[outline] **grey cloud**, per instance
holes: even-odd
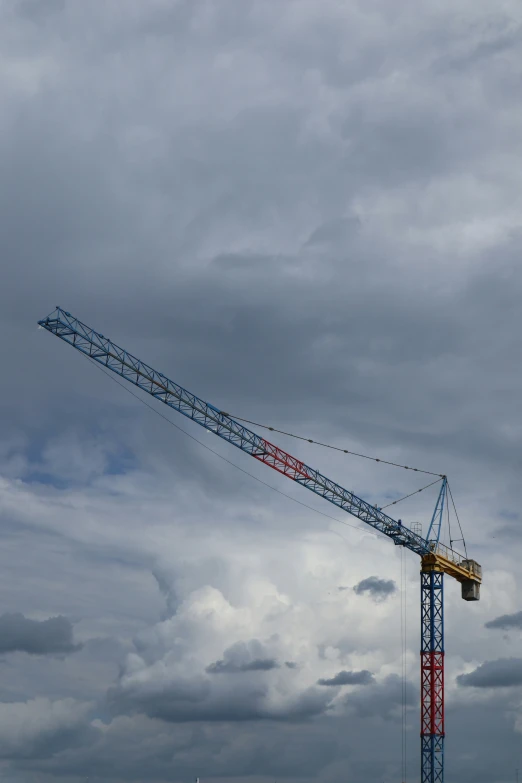
[[[393,674],[386,677],[383,681],[371,683],[367,688],[361,689],[347,695],[344,699],[344,703],[347,709],[362,718],[370,718],[378,716],[390,720],[394,718],[398,708],[402,705],[403,693],[403,686],[402,679],[397,675]],[[405,702],[407,707],[417,706],[418,701],[418,690],[410,681],[406,681],[405,688]]]
[[[462,686],[468,687],[485,688],[500,688],[518,686],[522,685],[522,659],[518,658],[511,658],[507,659],[499,659],[486,662],[470,673],[457,676],[457,683]]]
[[[375,576],[371,576],[358,583],[354,588],[356,594],[361,595],[368,592],[374,599],[383,600],[397,591],[396,583],[392,580],[387,580],[381,579]]]
[[[281,0],[131,3],[132,13],[123,13],[121,0],[104,3],[20,0],[0,4],[2,129],[0,342],[5,371],[0,376],[0,431],[25,435],[3,475],[21,479],[12,508],[2,509],[0,568],[11,611],[35,602],[30,611],[88,609],[103,633],[127,639],[155,622],[163,607],[144,576],[110,580],[106,545],[90,524],[55,527],[48,498],[75,512],[70,465],[84,478],[88,460],[68,460],[75,450],[59,436],[71,431],[83,445],[97,432],[133,455],[134,469],[102,460],[91,476],[96,491],[75,498],[111,535],[111,557],[131,549],[137,564],[152,556],[157,503],[167,503],[181,534],[192,524],[203,550],[207,532],[218,523],[224,553],[233,530],[259,526],[262,505],[265,541],[276,528],[318,529],[324,522],[301,507],[301,518],[284,512],[293,505],[184,439],[63,344],[35,330],[35,321],[59,303],[196,393],[241,415],[322,439],[359,443],[376,454],[458,476],[461,519],[473,519],[474,541],[480,546],[496,508],[519,506],[521,375],[517,364],[521,287],[519,208],[520,85],[510,46],[512,22],[496,3],[469,3],[456,21],[454,9],[431,0],[406,14],[385,0],[374,2],[370,18],[353,5],[329,0],[288,1],[281,16]],[[80,772],[106,783],[114,779],[168,780],[174,764],[186,780],[200,766],[242,783],[258,772],[300,780],[311,771],[319,783],[345,778],[362,782],[391,778],[396,734],[378,728],[400,705],[400,681],[375,682],[352,695],[347,716],[325,720],[333,689],[317,688],[279,714],[321,717],[296,729],[281,719],[276,729],[237,721],[233,729],[220,726],[219,715],[274,715],[262,681],[256,691],[250,681],[298,676],[284,670],[231,678],[214,676],[134,690],[121,679],[117,693],[130,710],[102,729],[84,754],[67,743],[41,766],[12,765],[5,777],[27,783],[76,782]],[[456,781],[493,781],[505,758],[514,758],[520,743],[505,702],[477,714],[459,707],[452,740],[460,755],[448,755]],[[30,679],[26,667],[50,662],[16,655],[17,690],[33,693],[34,682],[60,693],[62,675],[88,694],[117,678],[117,666],[102,670],[94,652],[83,670]],[[348,458],[344,469],[324,454],[326,471],[369,500],[418,488],[383,468],[378,477]],[[35,492],[34,468],[52,440],[64,458],[53,462],[55,483]],[[268,648],[231,659],[222,654],[222,645],[208,659],[239,667],[276,655]],[[155,520],[142,538],[124,516],[128,500]],[[81,582],[102,584],[105,596],[79,594],[77,569],[90,551]],[[178,610],[183,585],[161,583],[171,616]],[[294,440],[288,449],[320,469],[320,459]],[[519,567],[506,538],[497,539],[509,570]],[[229,678],[240,692],[231,707],[220,688]],[[476,486],[481,485],[485,520],[476,516]],[[472,618],[454,651],[473,641]],[[183,536],[165,559],[183,560]],[[244,454],[225,455],[254,472]],[[58,569],[62,604],[54,604]],[[282,572],[292,573],[291,546]],[[134,714],[141,710],[177,725]],[[384,761],[368,750],[377,741]],[[182,634],[169,655],[184,648]]]
[[[293,779],[304,780],[303,767],[318,781],[332,783],[341,764],[351,780],[366,781],[385,780],[396,746],[396,733],[386,725],[383,730],[379,713],[363,716],[340,715],[337,719],[305,721],[296,726],[290,722],[237,722],[232,726],[217,722],[203,726],[163,722],[140,715],[115,717],[100,730],[92,733],[88,744],[71,747],[66,736],[60,749],[67,749],[67,753],[58,753],[32,766],[24,764],[23,783],[48,783],[43,772],[51,775],[50,781],[67,779],[66,774],[71,775],[71,783],[84,780],[77,771],[106,783],[114,779],[160,781],[168,780],[174,764],[180,779],[190,779],[194,768],[212,769],[216,778],[248,780],[255,765],[256,774],[275,780],[283,772]],[[480,714],[456,703],[450,707],[452,723],[462,727],[459,737],[461,744],[459,754],[448,754],[457,780],[472,783],[469,773],[469,753],[480,760],[480,771],[473,770],[473,777],[482,783],[494,780],[497,767],[496,749],[500,747],[516,756],[521,736],[514,732],[512,718],[504,713],[505,702],[498,701],[488,705],[488,709]],[[408,747],[413,748],[418,741],[417,721],[409,719],[407,729]],[[379,736],[381,753],[372,755],[367,744],[369,735]],[[412,779],[417,767],[415,759],[409,759]],[[235,742],[230,741],[231,728]]]
[[[371,672],[367,670],[355,671],[346,671],[341,671],[333,677],[328,679],[319,679],[317,684],[324,686],[362,685],[367,685],[375,681]]]
[[[207,672],[212,674],[225,673],[239,673],[257,671],[268,671],[280,667],[275,659],[269,658],[267,659],[256,659],[242,664],[238,664],[231,661],[219,660],[209,665],[206,669]]]
[[[150,717],[176,723],[211,721],[250,721],[254,720],[297,721],[325,713],[332,698],[319,689],[308,688],[281,703],[272,702],[268,686],[264,683],[246,682],[232,689],[213,687],[209,681],[193,678],[185,680],[174,680],[168,683],[154,682],[144,683],[142,687],[128,686],[123,682],[108,691],[109,702],[120,712],[143,713]]]
[[[328,244],[339,245],[346,244],[352,240],[355,232],[359,231],[361,226],[361,221],[356,218],[351,218],[347,219],[338,219],[319,225],[312,233],[309,239],[306,241],[306,245]]]
[[[22,16],[40,21],[51,14],[57,13],[64,10],[66,0],[46,0],[46,2],[42,3],[37,0],[17,0],[17,10]]]
[[[223,658],[207,666],[206,671],[211,677],[195,676],[172,676],[167,678],[160,676],[154,664],[135,680],[132,671],[121,673],[118,684],[109,690],[109,701],[118,712],[141,713],[153,718],[171,722],[177,722],[273,720],[286,722],[300,720],[324,713],[328,708],[334,695],[318,688],[312,687],[287,692],[278,699],[273,698],[269,677],[263,676],[280,667],[275,659],[266,655],[266,646],[256,639],[245,642],[237,642],[225,650]],[[222,674],[243,675],[231,686],[228,678],[216,676]],[[147,650],[145,646],[141,654],[147,656]]]
[[[83,776],[77,779],[83,783],[86,776],[103,782],[115,779],[123,781],[166,781],[172,779],[172,770],[174,765],[179,780],[191,779],[194,768],[212,769],[214,776],[226,780],[232,777],[245,778],[251,777],[254,766],[257,775],[268,776],[272,781],[278,774],[300,778],[304,764],[308,773],[314,773],[319,779],[333,752],[337,750],[342,728],[331,726],[329,731],[319,730],[315,721],[301,722],[296,726],[289,722],[237,722],[232,726],[216,722],[202,727],[191,724],[170,724],[140,715],[131,716],[118,716],[100,730],[93,732],[89,745],[69,748],[67,753],[59,753],[39,765],[34,765],[35,772],[44,770],[62,781],[66,772],[74,776],[79,769]],[[46,778],[33,777],[26,767],[23,783],[42,783]],[[230,731],[237,740],[230,746]]]
[[[260,671],[269,671],[280,667],[275,658],[267,653],[265,645],[255,638],[247,642],[236,642],[224,651],[223,658],[209,665],[206,669],[207,672],[212,674],[221,673],[240,673]]]
[[[510,52],[517,49],[521,42],[520,29],[513,29],[507,22],[507,20],[500,18],[493,24],[488,32],[489,34],[485,39],[471,46],[471,50],[464,55],[453,57],[448,61],[439,63],[441,70],[449,68],[456,69],[464,69],[472,66],[485,64],[489,61],[493,60],[496,55]]]
[[[485,627],[488,628],[505,630],[516,629],[522,629],[522,611],[518,612],[518,613],[502,615],[492,620],[485,623]]]
[[[69,620],[63,616],[52,617],[44,621],[30,620],[20,613],[6,614],[0,616],[0,653],[5,653],[17,651],[22,651],[34,655],[43,655],[57,653],[70,653],[79,650],[81,646],[73,642],[73,629]]]
[[[49,756],[65,746],[74,747],[80,738],[88,740],[89,730],[89,717],[93,710],[94,704],[71,699],[52,700],[45,698],[37,698],[24,702],[0,703],[0,757],[26,759]]]

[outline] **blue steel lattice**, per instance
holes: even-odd
[[[226,413],[192,394],[75,318],[69,313],[58,307],[53,313],[37,323],[42,327],[105,367],[228,442],[297,482],[376,529],[393,540],[395,544],[401,545],[422,556],[433,550],[425,539],[372,505],[269,442],[233,419]]]
[[[443,606],[443,573],[431,570],[421,572],[421,783],[443,783],[444,779],[444,629]]]
[[[421,652],[426,653],[440,653],[444,651],[443,595],[443,573],[435,570],[421,571]]]
[[[433,540],[439,542],[441,532],[444,507],[447,491],[447,478],[444,476],[442,483],[436,505],[431,521],[426,538],[429,540]]]

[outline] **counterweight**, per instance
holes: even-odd
[[[242,425],[225,412],[189,392],[78,320],[59,307],[48,317],[37,323],[95,361],[248,454],[354,516],[421,557],[421,695],[421,783],[443,783],[444,703],[443,586],[443,573],[449,574],[462,584],[462,598],[468,601],[480,600],[481,567],[474,561],[464,557],[439,542],[447,485],[446,477],[442,477],[442,485],[426,539],[382,511]]]

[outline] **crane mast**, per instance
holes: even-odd
[[[444,783],[444,661],[443,577],[446,573],[461,583],[462,598],[467,601],[479,601],[482,570],[478,563],[439,542],[444,508],[447,498],[447,478],[443,476],[437,503],[425,538],[369,503],[242,425],[225,412],[189,392],[86,325],[58,306],[54,312],[37,324],[98,363],[261,462],[298,483],[374,528],[397,544],[421,556],[421,783]]]

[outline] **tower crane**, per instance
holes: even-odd
[[[189,392],[57,306],[54,312],[37,323],[88,357],[239,449],[359,519],[389,538],[397,545],[409,549],[421,558],[421,732],[421,783],[444,783],[444,651],[443,578],[445,574],[460,582],[462,598],[467,601],[479,601],[482,569],[476,561],[460,554],[440,541],[443,513],[447,498],[448,486],[446,476],[441,476],[441,486],[426,538],[412,530],[377,507],[365,501],[243,425],[222,410]]]

